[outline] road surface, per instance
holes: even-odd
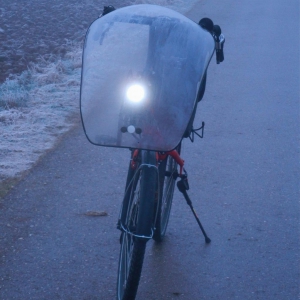
[[[295,0],[287,1],[214,1],[200,1],[187,15],[196,20],[204,16],[210,17],[221,25],[226,36],[225,62],[218,66],[212,61],[209,71],[206,94],[199,108],[197,122],[206,121],[205,139],[191,144],[186,140],[183,151],[190,182],[190,196],[212,242],[207,246],[188,207],[177,191],[166,238],[162,245],[149,242],[137,299],[263,299],[299,299],[299,67],[299,2]],[[124,187],[129,150],[98,148],[88,143],[79,124],[73,131],[63,137],[59,145],[45,156],[37,165],[1,202],[0,217],[0,265],[0,299],[96,299],[107,300],[115,298],[117,267],[119,247],[119,233],[115,228]],[[89,216],[90,210],[107,212],[107,216]]]

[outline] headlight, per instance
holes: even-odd
[[[127,98],[131,101],[135,103],[139,103],[140,102],[144,99],[145,95],[145,91],[144,87],[138,84],[136,84],[131,86],[130,86],[127,91]]]

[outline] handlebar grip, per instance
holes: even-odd
[[[221,28],[219,25],[214,25],[213,28],[213,32],[216,37],[219,38],[222,33]]]
[[[202,18],[199,22],[198,24],[204,29],[210,32],[211,33],[213,32],[214,26],[213,21],[211,19],[207,18]]]
[[[109,6],[104,6],[103,11],[101,15],[98,17],[101,17],[115,10],[115,7],[111,5],[107,5]]]

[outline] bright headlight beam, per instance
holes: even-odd
[[[137,84],[130,86],[127,91],[127,98],[131,101],[135,103],[137,103],[143,100],[145,96],[145,91],[143,87],[140,85]]]

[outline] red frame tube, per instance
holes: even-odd
[[[182,159],[176,149],[171,151],[165,152],[164,153],[156,152],[156,157],[157,161],[161,161],[167,158],[168,155],[170,155],[176,162],[180,167],[180,175],[182,175],[184,164],[184,160]],[[138,156],[139,152],[139,149],[135,149],[133,152],[132,158],[131,161],[131,168],[134,169],[136,168],[136,160]]]

